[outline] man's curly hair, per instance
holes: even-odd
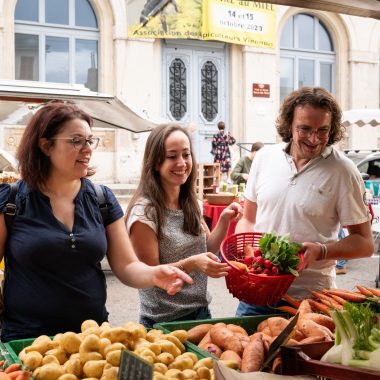
[[[341,121],[342,117],[342,112],[338,103],[330,92],[321,87],[302,87],[289,94],[283,101],[276,123],[276,128],[278,133],[284,142],[289,142],[292,138],[292,124],[294,116],[294,111],[297,106],[304,106],[308,104],[314,107],[325,109],[331,113],[331,128],[329,138],[327,145],[331,145],[339,141],[344,137],[345,129]]]

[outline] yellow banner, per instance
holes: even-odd
[[[129,27],[128,32],[129,38],[163,38],[186,39],[215,40],[219,41],[265,48],[275,48],[276,22],[276,6],[272,4],[250,1],[226,0],[171,0],[162,9],[144,8],[140,16],[141,24]]]

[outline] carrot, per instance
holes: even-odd
[[[290,314],[292,315],[296,315],[297,313],[297,309],[291,306],[278,306],[280,307],[276,307],[276,309]]]
[[[21,364],[17,363],[12,363],[14,364],[9,365],[5,370],[4,372],[8,374],[12,372],[17,371],[21,369]]]
[[[314,310],[319,311],[327,315],[330,315],[330,309],[329,307],[325,305],[310,299],[308,300],[311,306]]]
[[[336,309],[341,310],[343,306],[329,296],[325,294],[314,291],[309,292],[316,298],[321,300],[324,303],[329,306],[331,306],[335,308]],[[325,301],[327,302],[324,302]]]
[[[283,295],[282,299],[289,303],[291,306],[298,309],[301,303],[301,301],[293,297],[286,293],[286,294]]]
[[[362,294],[366,296],[373,296],[373,295],[368,289],[363,286],[359,285],[356,285],[356,287],[359,291]]]
[[[341,305],[344,306],[344,304],[348,301],[336,295],[332,294],[330,294],[331,299],[332,298]]]
[[[380,298],[380,291],[376,289],[368,287],[365,288],[372,293],[372,295]]]
[[[244,270],[242,271],[248,272],[248,268],[246,264],[238,262],[239,261],[230,261],[228,262],[239,269]]]
[[[365,300],[366,298],[366,296],[362,294],[354,293],[354,292],[338,290],[334,289],[329,289],[326,291],[330,294],[333,294],[338,296],[346,300],[353,302],[361,302]]]

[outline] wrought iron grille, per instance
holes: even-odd
[[[186,67],[183,61],[179,58],[175,58],[170,65],[169,70],[169,86],[170,100],[169,104],[170,108],[170,112],[172,116],[175,120],[181,120],[187,111],[187,86]]]
[[[202,113],[207,121],[213,121],[216,117],[218,113],[218,71],[214,63],[208,60],[203,66],[201,70],[201,107]]]

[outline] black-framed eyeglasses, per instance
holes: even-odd
[[[58,138],[53,138],[50,140],[63,140],[67,141],[72,144],[75,149],[79,150],[83,148],[88,144],[91,149],[94,150],[97,148],[100,141],[100,138],[96,137],[91,137],[87,139],[83,137],[63,138],[64,137],[60,138],[56,137]]]
[[[318,139],[325,139],[329,137],[330,133],[330,128],[326,128],[314,129],[307,127],[296,127],[297,130],[300,137],[303,138],[310,138],[314,133],[317,135]]]

